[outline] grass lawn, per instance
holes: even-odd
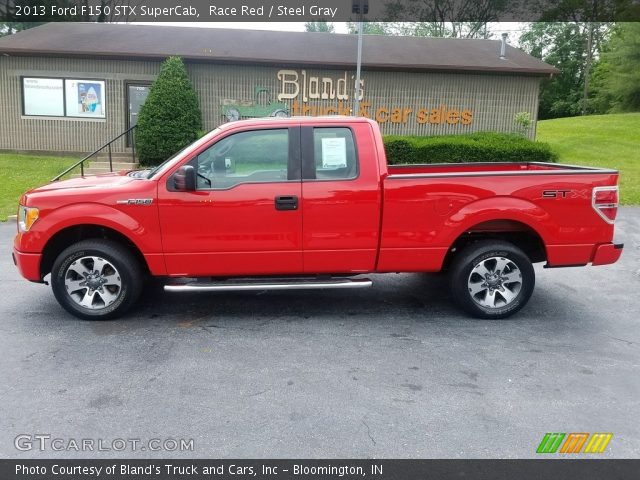
[[[624,114],[599,115],[548,120],[538,122],[537,131],[537,140],[547,142],[559,156],[559,162],[572,164],[614,168],[620,171],[621,204],[640,204],[640,113]]]
[[[28,189],[46,184],[54,177],[80,159],[80,158],[38,156],[21,154],[5,153],[0,153],[0,183],[2,187],[0,191],[0,221],[6,221],[8,215],[16,215],[18,202],[21,195]]]

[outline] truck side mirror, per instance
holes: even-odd
[[[174,180],[174,187],[176,191],[196,191],[196,176],[194,167],[189,165],[184,165],[179,168],[173,176]]]

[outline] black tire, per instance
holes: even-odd
[[[474,317],[486,319],[501,319],[509,317],[524,307],[530,298],[535,286],[535,273],[531,261],[523,251],[511,243],[499,240],[483,240],[468,245],[455,258],[451,266],[449,279],[451,292],[455,302],[464,310]],[[483,276],[478,272],[486,272]]]
[[[117,318],[126,312],[139,297],[143,284],[143,272],[139,261],[128,249],[115,241],[103,239],[91,239],[78,242],[65,249],[56,259],[53,265],[51,275],[52,290],[59,304],[70,313],[79,318],[87,320],[103,320]],[[86,275],[82,277],[79,273],[80,269],[91,271],[90,275],[99,270],[97,277],[91,280],[95,289],[90,290]],[[68,292],[68,284],[79,288]],[[82,300],[92,304],[88,307],[80,304]]]

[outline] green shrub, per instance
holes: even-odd
[[[471,134],[423,137],[417,136],[384,136],[384,142],[388,163],[392,165],[405,164],[481,162],[554,162],[557,158],[548,144],[529,140],[517,134],[506,134],[490,132],[479,132]]]
[[[519,132],[524,136],[528,135],[530,129],[533,123],[530,113],[525,111],[515,113],[514,118],[514,125]]]
[[[142,165],[157,165],[197,139],[202,129],[202,117],[196,93],[193,87],[181,58],[177,57],[171,57],[164,62],[157,78],[153,84],[146,100],[140,111],[135,135],[137,152]]]

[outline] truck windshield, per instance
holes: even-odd
[[[197,149],[197,147],[203,143],[207,142],[211,135],[212,135],[220,129],[216,128],[210,132],[194,142],[186,146],[182,149],[164,161],[160,164],[156,166],[151,169],[146,177],[148,180],[154,176],[158,173],[165,169],[166,166],[170,163],[177,157],[181,155],[185,150],[192,148]]]
[[[151,178],[167,164],[187,149],[190,146],[187,146],[182,149],[170,157],[160,164],[152,168],[147,176],[148,179]]]

